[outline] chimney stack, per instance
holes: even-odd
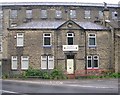
[[[104,2],[104,6],[103,13],[103,25],[105,25],[105,22],[109,20],[109,10],[107,6],[107,3]]]

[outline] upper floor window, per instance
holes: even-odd
[[[88,39],[88,46],[91,47],[96,47],[96,34],[89,34]]]
[[[26,17],[27,19],[31,19],[32,17],[32,10],[26,10]]]
[[[41,69],[54,69],[54,56],[41,56]]]
[[[12,56],[11,59],[11,68],[12,70],[16,70],[18,65],[17,62],[17,56]]]
[[[56,18],[62,18],[62,11],[60,10],[56,10]]]
[[[116,12],[112,12],[112,19],[117,19],[117,14],[119,14],[115,11]]]
[[[22,47],[23,45],[24,38],[24,34],[22,33],[17,33],[17,45],[18,47]]]
[[[12,19],[18,18],[17,17],[17,10],[11,10],[10,17]]]
[[[21,56],[21,69],[23,70],[27,70],[29,67],[29,56]]]
[[[103,19],[103,12],[101,11],[99,11],[99,19]]]
[[[74,33],[67,33],[67,44],[69,45],[73,45],[74,43]]]
[[[51,46],[51,34],[49,33],[44,33],[43,36],[43,46],[47,47],[48,45],[48,47]]]
[[[45,19],[46,17],[47,19],[47,10],[41,10],[41,18]]]
[[[85,10],[85,18],[91,19],[90,18],[90,10]]]
[[[99,67],[99,56],[95,55],[93,56],[87,56],[87,69],[98,69]]]
[[[76,18],[76,10],[70,10],[70,18]]]

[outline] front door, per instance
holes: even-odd
[[[72,55],[73,56],[68,55],[67,58],[67,73],[70,74],[74,74],[74,56]]]

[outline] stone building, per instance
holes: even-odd
[[[61,69],[67,74],[74,75],[97,74],[101,71],[106,70],[118,71],[118,64],[120,61],[120,52],[119,54],[120,47],[119,42],[120,44],[120,29],[117,25],[118,19],[118,15],[119,6],[116,4],[98,4],[76,3],[55,3],[51,2],[47,3],[43,2],[33,3],[6,3],[2,4],[3,22],[2,21],[3,27],[3,35],[2,39],[3,55],[2,59],[3,61],[2,66],[3,64],[3,73],[16,74],[26,70],[31,67],[35,69],[44,70],[51,70],[57,68]]]

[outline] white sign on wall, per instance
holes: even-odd
[[[78,51],[78,45],[63,45],[63,51]]]

